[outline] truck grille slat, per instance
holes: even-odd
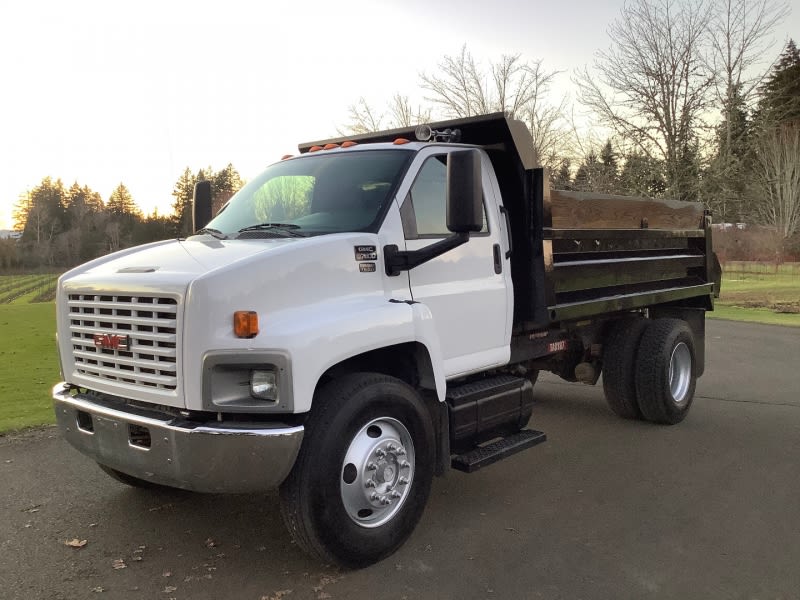
[[[138,353],[146,355],[152,355],[171,358],[171,362],[175,362],[176,352],[176,348],[160,347],[149,345],[141,345],[133,344],[129,350],[134,353]],[[89,342],[93,342],[93,336],[90,334],[85,334],[85,337],[74,337],[70,338],[70,341],[73,346],[85,346]],[[76,353],[79,350],[75,349]]]
[[[174,343],[175,336],[174,333],[157,333],[149,331],[144,331],[140,328],[139,330],[132,330],[136,333],[135,337],[143,345],[152,346],[158,343],[162,343],[168,348],[167,344]],[[98,333],[97,327],[85,327],[71,323],[70,329],[73,334],[78,333],[88,337],[84,338],[92,341],[94,333]],[[131,330],[107,329],[107,332],[131,334]]]
[[[175,391],[177,386],[179,361],[177,339],[178,313],[177,300],[169,297],[114,293],[110,294],[95,293],[91,294],[69,294],[67,303],[70,322],[70,341],[77,372],[82,376],[101,380],[106,383],[117,382],[127,387],[138,386],[151,390]],[[95,345],[96,335],[107,336],[128,336],[128,348],[103,348]]]
[[[123,366],[133,367],[135,369],[152,369],[151,364],[142,368],[142,361],[124,356],[116,356],[101,352],[94,352],[74,350],[73,355],[84,359],[87,364],[98,364],[113,363],[116,368],[124,368]],[[160,361],[153,361],[153,365],[158,365],[159,371],[168,371],[171,376],[175,376],[176,367],[176,363],[169,360],[162,360]],[[122,353],[129,356],[134,353]]]

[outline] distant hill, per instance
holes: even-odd
[[[11,230],[0,230],[0,239],[19,239],[23,233],[17,231]]]

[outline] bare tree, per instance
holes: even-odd
[[[412,126],[430,121],[431,117],[431,109],[420,106],[415,110],[412,106],[408,96],[404,96],[399,93],[395,93],[389,103],[387,116],[386,112],[380,113],[368,103],[364,97],[359,98],[358,103],[348,106],[349,122],[344,128],[337,129],[340,136],[354,135],[388,129]]]
[[[376,113],[375,109],[370,106],[364,97],[360,97],[358,101],[354,104],[349,106],[348,110],[349,114],[349,123],[344,129],[339,131],[340,135],[355,134],[361,134],[382,130],[382,125],[383,115]]]
[[[477,62],[464,45],[457,56],[445,56],[438,66],[439,70],[434,74],[420,73],[423,88],[431,94],[426,98],[442,110],[445,116],[458,118],[503,111],[513,117],[519,117],[539,97],[547,90],[557,72],[544,70],[541,61],[523,61],[520,55],[503,55],[498,62],[490,62],[488,72]]]
[[[698,135],[697,128],[703,124],[703,114],[709,106],[709,93],[715,79],[703,54],[703,46],[711,15],[709,6],[702,1],[682,2],[675,0],[636,0],[622,7],[620,16],[609,28],[612,45],[609,50],[597,52],[593,73],[586,68],[574,78],[579,91],[579,100],[597,115],[602,123],[612,128],[615,133],[629,140],[646,156],[663,160],[666,166],[669,194],[682,198],[691,197],[696,187],[688,161],[694,158]]]
[[[756,181],[761,197],[755,206],[757,216],[762,223],[774,227],[782,243],[800,230],[800,121],[779,124],[763,129],[755,145],[756,167]]]
[[[764,68],[765,54],[772,42],[770,36],[775,27],[788,13],[788,6],[781,0],[715,0],[708,30],[709,68],[717,74],[715,94],[722,111],[722,120],[717,134],[718,148],[707,175],[707,187],[713,191],[707,201],[723,219],[741,212],[748,169],[743,162],[749,151],[747,115],[755,97],[758,87],[768,70]]]
[[[391,126],[396,128],[413,126],[431,121],[431,109],[418,106],[415,111],[411,105],[408,96],[403,96],[397,92],[391,99],[389,107],[390,112]]]
[[[526,61],[519,55],[503,55],[499,61],[489,61],[487,68],[476,61],[465,45],[456,56],[445,56],[439,65],[439,70],[432,74],[420,73],[421,86],[428,94],[425,98],[432,106],[413,109],[407,96],[396,93],[389,103],[388,112],[377,112],[362,96],[357,103],[349,107],[349,124],[339,131],[340,135],[365,133],[386,128],[406,127],[431,121],[436,111],[436,118],[461,118],[497,112],[503,112],[526,123],[533,137],[534,150],[541,165],[556,168],[565,156],[571,154],[572,133],[565,120],[566,97],[556,104],[548,103],[546,96],[557,72],[545,70],[540,60]]]
[[[761,68],[754,71],[755,67],[764,66],[764,54],[771,45],[770,35],[778,23],[789,14],[788,6],[780,0],[716,0],[708,26],[708,37],[711,50],[709,57],[710,69],[718,75],[715,88],[718,100],[728,107],[732,105],[733,96],[737,91],[746,104],[750,103],[756,90],[768,70]],[[732,141],[729,137],[728,141],[729,147]],[[731,121],[729,113],[726,120]]]
[[[526,123],[533,137],[535,153],[540,162],[547,166],[554,166],[559,164],[570,136],[569,130],[564,126],[565,98],[558,104],[550,104],[545,98],[558,71],[547,71],[540,60],[526,61],[519,55],[502,55],[499,61],[490,61],[487,68],[479,64],[464,45],[458,55],[445,57],[439,64],[439,70],[432,74],[420,73],[421,85],[429,94],[426,98],[447,117],[465,117],[496,112],[503,112]]]
[[[568,126],[565,118],[567,101],[567,96],[563,97],[557,105],[549,104],[538,95],[522,111],[520,117],[527,125],[533,139],[534,150],[540,164],[553,170],[559,166],[564,158],[573,154],[574,140],[573,132]]]

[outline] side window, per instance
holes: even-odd
[[[452,235],[446,225],[446,153],[428,158],[423,164],[408,194],[401,207],[401,215],[406,239],[416,239],[420,237],[442,237]],[[484,206],[484,220],[481,234],[488,231]]]

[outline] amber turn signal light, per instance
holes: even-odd
[[[237,337],[242,338],[253,338],[259,333],[258,314],[254,311],[236,311],[234,314],[234,332]]]

